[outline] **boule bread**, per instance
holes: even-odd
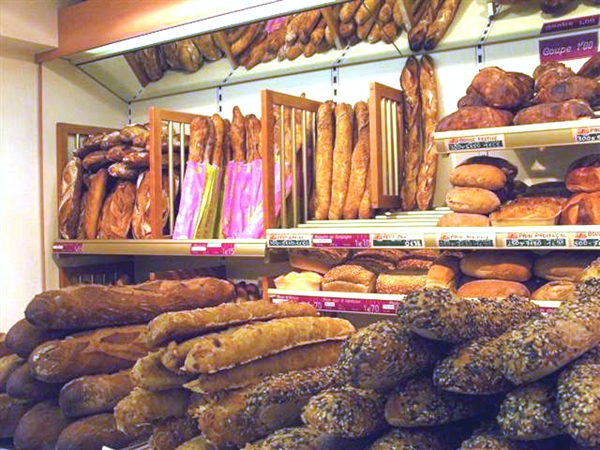
[[[526,281],[531,278],[533,261],[531,256],[528,252],[514,251],[478,251],[467,254],[461,259],[460,266],[461,270],[465,275],[480,279],[496,279],[514,281]]]
[[[500,200],[496,194],[490,190],[473,187],[454,187],[447,192],[446,197],[446,204],[452,211],[460,213],[481,214],[488,214],[496,210],[501,204]]]

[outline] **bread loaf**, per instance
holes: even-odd
[[[335,129],[335,123],[334,106],[333,102],[324,102],[319,107],[317,114],[317,136],[315,156],[315,220],[323,220],[327,219],[331,200],[332,184],[333,151],[334,147]]]
[[[533,220],[532,225],[536,225],[536,221],[543,220],[544,223],[553,224],[556,219],[559,215],[563,206],[566,202],[564,198],[550,197],[541,197],[521,197],[511,201],[501,206],[499,210],[490,215],[491,221],[515,220],[522,221]]]
[[[500,189],[506,186],[507,180],[506,174],[499,168],[493,165],[479,164],[469,164],[467,165],[460,165],[454,168],[450,172],[450,183],[455,186],[468,187],[474,187],[491,190],[495,190]]]
[[[567,302],[568,301],[575,301],[575,290],[576,286],[575,283],[568,281],[552,281],[543,285],[534,291],[531,295],[531,300],[543,300]]]
[[[91,176],[87,192],[85,205],[83,213],[82,231],[83,231],[83,239],[95,239],[98,231],[98,223],[103,204],[105,199],[108,177],[108,173],[105,169],[101,169]]]
[[[568,225],[600,225],[600,191],[596,192],[586,193],[580,193],[573,196],[569,200],[564,206],[561,216],[561,224]]]
[[[23,450],[54,450],[60,434],[69,425],[71,420],[64,416],[55,400],[49,400],[37,404],[26,413],[19,422],[15,432],[13,440],[16,447]]]
[[[114,372],[131,367],[137,359],[148,353],[149,349],[144,342],[143,335],[146,326],[140,325],[100,329],[92,331],[79,333],[62,340],[49,341],[36,348],[29,358],[32,375],[40,380],[51,383],[65,382],[80,376]]]
[[[407,294],[416,290],[422,289],[426,285],[427,275],[391,274],[381,274],[377,277],[376,288],[376,292],[384,294],[394,294],[398,295]]]
[[[10,438],[13,437],[15,431],[20,420],[32,406],[33,402],[29,400],[10,397],[8,394],[0,393],[0,439]]]
[[[488,214],[496,210],[500,205],[500,200],[496,194],[486,189],[470,187],[454,187],[447,192],[446,199],[446,204],[452,211],[460,213],[481,214]]]
[[[567,188],[572,192],[591,192],[600,191],[600,156],[596,154],[591,154],[575,160],[568,168],[565,180]]]
[[[521,78],[513,73],[507,72],[497,67],[486,67],[477,74],[473,79],[469,90],[473,90],[483,97],[487,104],[493,107],[503,110],[508,110],[520,107],[521,105],[529,100],[533,94],[533,86],[523,82]]]
[[[45,383],[36,379],[31,376],[29,363],[25,363],[12,373],[7,382],[6,389],[7,394],[14,398],[26,399],[37,402],[45,400],[56,396],[61,388],[61,384],[51,384]]]
[[[466,106],[451,114],[441,119],[437,126],[436,131],[443,131],[460,130],[481,128],[498,127],[506,126],[511,124],[513,118],[512,114],[508,111],[496,109],[488,106]]]
[[[302,449],[317,448],[321,450],[334,450],[340,448],[351,450],[356,447],[352,446],[353,441],[338,437],[325,434],[318,430],[304,426],[300,427],[285,428],[275,431],[265,438],[246,445],[243,450],[289,449]],[[204,447],[200,448],[188,449],[181,448],[176,450],[204,450]]]
[[[452,290],[456,289],[457,280],[460,274],[459,263],[459,258],[449,255],[445,255],[435,260],[429,270],[428,269],[425,286],[429,288],[446,288]]]
[[[413,449],[444,450],[455,448],[460,444],[461,434],[448,433],[445,428],[437,429],[439,428],[432,429],[424,428],[408,429],[392,428],[391,430],[379,437],[367,450]]]
[[[490,221],[488,216],[482,214],[460,213],[451,213],[441,216],[436,225],[436,226],[441,227],[457,227],[490,226]]]
[[[113,190],[106,199],[103,205],[99,226],[98,237],[101,239],[127,239],[129,232],[135,203],[136,185],[130,181],[124,180],[118,180]]]
[[[83,418],[69,425],[61,432],[56,445],[56,450],[101,450],[107,447],[114,448],[123,448],[144,437],[144,434],[128,435],[117,430],[113,414],[106,413],[104,414],[99,414]]]
[[[350,104],[341,103],[335,106],[335,121],[336,125],[335,136],[335,143],[333,153],[332,183],[331,200],[328,217],[331,220],[338,220],[342,218],[345,200],[348,190],[348,185],[350,177],[353,143],[354,115]]]
[[[98,285],[79,285],[46,292],[36,295],[26,308],[25,315],[29,321],[42,327],[53,329],[82,329],[114,325],[144,323],[164,312],[212,306],[229,301],[233,295],[233,286],[227,281],[207,277],[184,280],[160,280],[132,286],[113,287]]]
[[[182,417],[176,417],[162,420],[152,425],[152,435],[150,439],[150,444],[153,450],[173,450],[180,445],[199,434],[196,424],[191,418],[186,416]]]
[[[67,163],[63,171],[59,200],[58,219],[60,237],[64,239],[76,239],[77,235],[77,228],[80,211],[80,205],[83,188],[83,168],[81,160],[76,157]]]
[[[513,281],[526,281],[531,278],[533,262],[531,255],[525,252],[515,251],[477,251],[466,255],[460,262],[460,268],[464,274],[473,277],[483,279],[495,279]]]
[[[10,328],[6,336],[6,344],[9,349],[23,358],[27,358],[34,349],[39,345],[49,340],[64,338],[70,332],[63,330],[46,330],[35,326],[25,319],[21,319]]]
[[[588,102],[584,100],[577,99],[561,102],[548,102],[524,108],[517,112],[513,119],[514,125],[521,125],[537,123],[545,123],[563,121],[568,121],[594,117],[593,111]]]
[[[471,281],[464,284],[458,289],[457,294],[463,297],[486,297],[491,299],[496,298],[505,298],[513,295],[525,298],[530,298],[530,290],[523,284],[518,282],[503,280],[485,279],[481,280]]]
[[[13,373],[20,367],[25,364],[25,360],[24,360],[17,355],[12,354],[7,356],[0,358],[0,392],[5,392],[6,390],[8,380]]]
[[[372,272],[358,265],[345,264],[333,268],[326,273],[322,281],[322,290],[327,291],[356,292],[375,292],[376,275]]]
[[[404,130],[404,170],[401,191],[402,208],[407,211],[412,210],[415,206],[418,183],[418,177],[422,143],[421,138],[421,98],[419,88],[419,63],[415,56],[411,56],[407,60],[400,76],[400,82],[404,95],[403,110]]]
[[[356,129],[356,140],[352,154],[351,161],[350,175],[347,194],[344,202],[343,215],[343,219],[357,219],[361,201],[365,191],[367,178],[370,176],[369,171],[370,150],[369,141],[369,112],[367,104],[361,101],[356,103],[354,110]]]
[[[14,352],[12,351],[7,347],[6,342],[6,334],[1,332],[0,333],[0,358],[10,355],[10,354]]]
[[[577,282],[580,278],[586,268],[598,257],[598,253],[585,251],[554,251],[537,258],[534,263],[533,270],[535,275],[546,280],[553,281],[564,281]]]

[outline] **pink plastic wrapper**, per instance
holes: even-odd
[[[231,227],[233,215],[233,208],[235,185],[237,178],[237,174],[241,169],[241,167],[244,163],[229,161],[226,168],[225,179],[225,184],[223,198],[223,203],[221,221],[221,234],[224,239],[231,238]]]
[[[206,179],[206,170],[205,163],[199,163],[192,161],[188,161],[182,187],[181,199],[173,234],[173,239],[192,239],[195,231],[195,218],[200,207]]]

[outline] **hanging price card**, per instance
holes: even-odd
[[[280,235],[274,234],[267,236],[267,243],[268,247],[275,248],[310,248],[312,235]]]
[[[368,248],[370,245],[370,234],[314,234],[312,240],[313,247],[323,247],[346,248]]]
[[[190,244],[190,255],[207,256],[233,256],[235,252],[235,243],[227,243],[204,241],[205,242],[200,241]]]
[[[589,248],[600,249],[600,232],[582,232],[576,233],[573,236],[571,245],[576,248]]]
[[[499,135],[491,135],[467,137],[451,138],[444,140],[447,151],[468,151],[491,150],[505,149],[505,138],[503,134]]]
[[[393,233],[391,234],[372,234],[371,237],[372,247],[377,248],[424,248],[424,234],[406,233]]]
[[[595,127],[586,127],[574,128],[573,131],[574,141],[577,143],[583,143],[600,142],[600,125]]]
[[[83,243],[77,242],[65,242],[58,244],[58,243],[53,245],[53,253],[75,254],[79,253],[83,253]]]
[[[512,233],[508,233],[504,241],[505,247],[510,248],[566,248],[568,244],[567,234],[565,233],[539,232],[516,232]]]
[[[494,233],[481,233],[440,233],[436,235],[436,240],[438,248],[493,248],[496,246]]]

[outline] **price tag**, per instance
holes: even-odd
[[[514,233],[508,233],[506,238],[504,239],[505,247],[510,248],[566,248],[568,243],[567,237],[567,233],[535,232],[516,232]]]
[[[435,236],[438,248],[495,248],[495,233],[440,233]]]
[[[286,301],[303,302],[312,304],[318,311],[339,312],[349,312],[394,315],[397,310],[397,302],[361,299],[339,298],[317,297],[307,296],[285,295],[279,295],[271,301],[281,303]]]
[[[590,57],[597,53],[598,45],[598,32],[592,32],[584,33],[542,40],[539,41],[539,56],[542,63],[553,61],[562,61]]]
[[[311,235],[269,235],[267,238],[267,243],[268,247],[277,248],[311,248]]]
[[[586,16],[544,23],[541,30],[541,34],[544,34],[556,32],[562,32],[597,26],[599,23],[600,15],[592,15],[590,16]]]
[[[595,127],[588,127],[574,128],[573,131],[574,141],[577,143],[600,142],[600,126]]]
[[[52,248],[54,253],[63,254],[74,254],[83,253],[83,243],[77,242],[65,242],[58,244],[54,244]]]
[[[505,149],[505,138],[503,134],[498,135],[486,135],[470,137],[449,138],[444,140],[447,151],[468,151],[491,150]]]
[[[313,247],[355,248],[369,248],[370,244],[370,234],[315,234],[312,239]]]
[[[417,234],[396,233],[392,234],[371,234],[371,245],[375,248],[424,248],[424,234]]]
[[[195,242],[190,245],[190,255],[211,256],[233,256],[235,252],[235,244],[233,243],[212,242],[208,241],[202,241],[198,242]]]
[[[572,240],[572,247],[579,248],[592,248],[596,249],[600,248],[600,232],[581,232],[579,233],[575,233]]]

